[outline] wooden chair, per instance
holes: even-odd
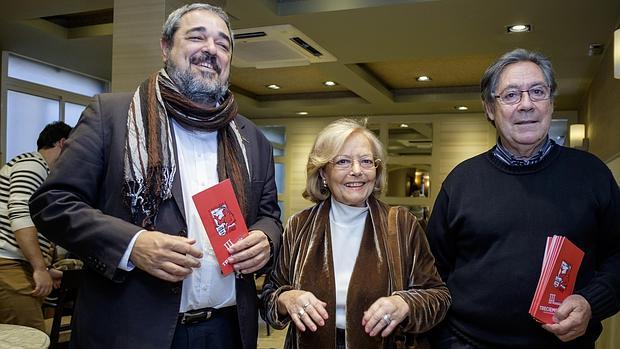
[[[256,289],[259,300],[261,298],[262,288],[265,281],[265,275],[260,275],[262,276],[257,277],[255,281],[256,285]],[[270,336],[270,328],[269,324],[265,321],[264,321],[266,328],[267,336]]]
[[[76,300],[79,287],[81,283],[83,270],[78,269],[76,270],[67,270],[63,271],[63,275],[60,287],[55,292],[56,297],[47,299],[44,304],[44,307],[49,307],[53,308],[54,312],[51,325],[49,332],[50,342],[50,349],[60,348],[63,341],[60,334],[68,333],[70,339],[71,319]]]

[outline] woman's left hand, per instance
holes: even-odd
[[[382,297],[375,301],[364,313],[362,324],[367,334],[374,336],[380,333],[382,337],[386,337],[391,334],[396,327],[409,315],[409,306],[400,296],[394,295],[396,296]]]

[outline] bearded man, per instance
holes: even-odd
[[[164,68],[144,81],[133,94],[100,94],[84,112],[53,173],[31,199],[30,205],[36,227],[49,238],[82,257],[87,267],[76,305],[71,342],[72,347],[101,348],[255,348],[257,336],[257,304],[254,276],[269,270],[280,243],[281,227],[271,145],[252,123],[238,113],[233,94],[228,89],[233,43],[228,17],[222,9],[206,4],[190,4],[175,10],[165,22],[161,40]],[[231,181],[249,230],[249,236],[234,244],[228,262],[233,265],[236,273],[223,276],[191,196],[227,178]]]

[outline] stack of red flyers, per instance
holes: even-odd
[[[544,324],[549,324],[554,323],[553,316],[558,308],[565,298],[572,294],[584,252],[565,237],[555,235],[552,237],[548,237],[540,276],[536,290],[530,307],[529,314],[537,321]]]
[[[230,255],[227,249],[239,240],[247,236],[248,232],[245,221],[231,184],[230,180],[227,179],[192,196],[195,205],[221,268],[223,274],[227,275],[234,270],[227,260]]]

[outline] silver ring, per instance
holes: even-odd
[[[389,326],[392,320],[391,321],[391,316],[389,314],[385,314],[382,318],[383,321],[385,322],[386,326]]]
[[[305,311],[302,309],[300,309],[297,313],[300,318],[305,314]]]
[[[304,310],[309,306],[310,306],[310,302],[307,303],[302,306],[303,311]]]

